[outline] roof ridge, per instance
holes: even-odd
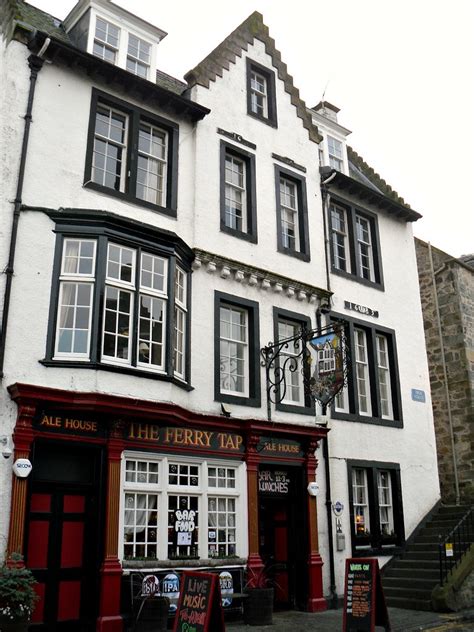
[[[399,194],[371,167],[364,160],[352,147],[347,146],[348,158],[383,194],[407,208],[411,208]]]
[[[290,96],[291,102],[297,110],[297,116],[301,119],[303,126],[307,129],[310,140],[319,143],[322,139],[317,127],[313,123],[305,102],[301,99],[299,91],[294,84],[293,78],[288,72],[286,64],[282,61],[280,51],[276,48],[274,39],[270,37],[268,28],[263,21],[263,15],[257,11],[255,11],[245,20],[210,53],[206,57],[184,76],[189,86],[200,85],[208,89],[211,82],[216,81],[217,77],[222,77],[224,70],[230,70],[230,64],[236,64],[236,58],[242,56],[242,51],[247,50],[249,44],[253,43],[254,39],[258,39],[264,43],[266,53],[272,58],[272,62],[278,73],[278,77],[284,84],[285,90]]]

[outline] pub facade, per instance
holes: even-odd
[[[259,12],[253,13],[180,81],[157,66],[163,30],[107,0],[80,0],[62,21],[18,0],[10,2],[0,50],[4,72],[4,110],[12,113],[0,130],[11,156],[3,161],[5,189],[1,210],[10,223],[1,240],[3,309],[0,353],[2,444],[14,454],[0,463],[0,537],[6,544],[5,556],[18,551],[36,577],[39,598],[31,629],[94,629],[120,632],[133,620],[143,593],[155,586],[175,607],[183,569],[219,572],[225,608],[239,607],[238,594],[264,570],[275,583],[277,606],[318,612],[342,594],[345,558],[373,554],[383,563],[402,549],[406,537],[439,498],[431,412],[410,398],[411,386],[429,392],[411,225],[420,216],[393,195],[345,143],[348,131],[337,122],[334,106],[306,107]],[[326,390],[311,381],[321,366],[328,373],[337,368],[342,391],[325,415],[313,396]],[[313,355],[306,353],[311,339],[337,326],[344,342],[344,376],[330,339],[320,339]]]

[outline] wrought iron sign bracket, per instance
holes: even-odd
[[[267,404],[267,417],[270,422],[272,406],[284,402],[290,387],[288,383],[292,376],[299,373],[302,377],[298,387],[303,389],[304,402],[315,400],[321,404],[324,414],[328,406],[347,383],[347,378],[349,357],[343,323],[335,322],[327,326],[312,331],[302,326],[298,334],[292,337],[272,342],[261,349],[261,364],[265,369]],[[316,352],[316,361],[312,358]]]

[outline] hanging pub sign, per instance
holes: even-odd
[[[311,354],[311,362],[312,370],[309,387],[312,396],[321,403],[321,405],[326,406],[333,400],[335,396],[344,386],[344,372],[345,374],[343,343],[341,331],[333,329],[308,340]]]
[[[383,591],[377,558],[350,558],[346,559],[343,622],[343,632],[375,632],[375,626],[382,626],[386,632],[390,632],[391,628]]]
[[[287,471],[279,470],[260,470],[258,474],[258,489],[260,493],[276,495],[288,495],[290,488],[290,480]]]

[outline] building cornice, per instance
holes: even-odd
[[[259,290],[279,294],[283,294],[298,301],[313,304],[323,301],[327,303],[332,295],[330,291],[257,267],[210,252],[194,248],[195,258],[193,264],[193,270],[204,269],[207,273],[218,275],[223,279],[254,287]]]

